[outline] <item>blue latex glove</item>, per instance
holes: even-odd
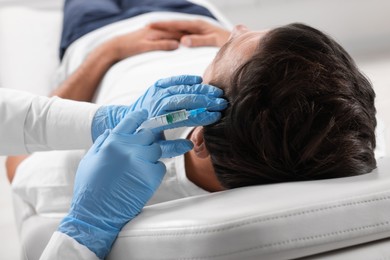
[[[110,105],[108,106],[103,106],[98,109],[95,114],[92,123],[91,134],[92,132],[92,138],[94,142],[98,137],[108,129],[113,129],[124,118],[129,111],[129,107],[127,106],[114,105]]]
[[[184,75],[159,80],[144,93],[134,104],[130,106],[130,110],[135,111],[142,109],[146,109],[149,113],[149,117],[153,117],[182,109],[192,110],[190,109],[202,108],[206,107],[210,111],[220,111],[226,108],[227,104],[226,100],[221,98],[223,94],[223,90],[209,85],[201,84],[202,78],[198,76]],[[206,112],[196,116],[191,119],[191,125],[185,125],[188,126],[195,126],[209,124],[213,123],[219,119],[220,114],[213,112]]]
[[[161,155],[161,148],[154,140],[154,135],[149,129],[134,133],[137,128],[147,117],[147,111],[141,111],[128,113],[124,119],[112,131],[107,130],[99,137],[80,163],[75,180],[74,194],[69,214],[62,221],[58,230],[73,238],[90,249],[100,258],[104,258],[108,253],[121,228],[139,213],[158,187],[166,171],[164,163],[158,162]]]
[[[144,93],[134,104],[129,107],[123,106],[107,106],[99,108],[94,117],[92,124],[92,136],[94,140],[107,129],[113,129],[129,111],[137,111],[142,109],[146,109],[151,117],[183,109],[189,110],[198,108],[207,107],[209,111],[190,117],[187,121],[180,122],[168,127],[153,130],[156,133],[171,127],[193,126],[198,126],[211,124],[219,120],[221,115],[219,111],[226,109],[227,103],[225,99],[220,98],[223,94],[222,90],[212,86],[201,84],[202,78],[198,76],[183,75],[159,80]],[[170,142],[165,142],[162,133],[158,133],[160,143],[163,153],[164,158],[177,156],[186,152],[184,149],[190,145],[188,140],[177,140],[174,145]]]

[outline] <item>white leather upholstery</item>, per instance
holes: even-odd
[[[389,259],[390,251],[390,239],[381,240],[364,244],[343,249],[320,254],[299,259],[303,260],[369,260],[375,259],[378,260],[382,260]]]
[[[288,259],[305,256],[384,238],[390,237],[390,158],[379,160],[378,167],[374,172],[362,176],[329,180],[248,187],[202,196],[189,198],[148,207],[122,230],[115,244],[109,259],[244,259]]]
[[[331,256],[339,255],[346,257],[336,259],[375,259],[379,256],[390,257],[390,250],[385,250],[390,244],[389,240],[360,246],[356,245],[390,237],[390,158],[378,159],[378,168],[369,174],[350,178],[249,187],[168,202],[146,207],[138,217],[126,225],[118,237],[108,259],[283,259],[289,259],[313,255],[346,247],[356,246],[352,249],[332,252]],[[47,241],[57,226],[60,218],[50,218],[34,215],[25,221],[21,228],[21,239],[28,259],[38,259]],[[324,255],[320,255],[309,259],[334,259]],[[355,258],[355,250],[359,250],[359,255],[366,258]],[[16,211],[19,203],[15,203]],[[383,249],[378,251],[373,248]]]

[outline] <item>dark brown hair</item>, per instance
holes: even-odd
[[[370,83],[357,68],[354,62],[344,49],[331,38],[314,28],[301,24],[291,24],[270,31],[262,38],[254,55],[238,69],[230,79],[229,86],[224,86],[226,98],[231,102],[219,122],[204,128],[204,137],[217,176],[223,187],[230,188],[252,185],[292,181],[313,180],[357,175],[369,172],[376,167],[374,153],[375,143],[376,111],[374,105],[375,94]],[[216,79],[212,84],[218,85],[222,80]]]

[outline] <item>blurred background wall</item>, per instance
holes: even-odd
[[[369,54],[386,52],[390,52],[390,1],[386,0],[345,0],[343,1],[335,0],[241,0],[212,0],[213,3],[220,7],[227,16],[235,23],[243,23],[253,29],[270,28],[294,22],[302,22],[319,29],[328,33],[338,40],[352,55],[362,55],[364,52]]]
[[[341,1],[337,0],[208,0],[222,10],[223,13],[235,24],[242,23],[253,29],[271,28],[293,22],[302,22],[318,28],[330,34],[334,37],[353,54],[361,54],[361,52],[379,52],[390,50],[390,19],[389,15],[390,7],[390,1],[386,0],[345,0]],[[0,0],[0,7],[20,4],[38,8],[47,8],[56,9],[62,6],[63,0]]]

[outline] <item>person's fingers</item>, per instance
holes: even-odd
[[[221,113],[219,112],[212,112],[206,111],[193,116],[191,116],[189,117],[187,122],[185,121],[183,121],[183,126],[202,126],[209,125],[218,121],[221,117]]]
[[[214,112],[204,111],[204,112],[194,115],[190,115],[190,118],[189,116],[188,120],[177,123],[179,125],[182,127],[185,126],[191,127],[192,126],[203,126],[211,124],[217,122],[221,117],[221,113],[219,112]]]
[[[179,76],[175,76],[158,80],[155,84],[156,87],[165,88],[177,85],[190,85],[199,84],[202,82],[202,78],[200,76],[188,75],[181,75]]]
[[[148,34],[147,39],[152,40],[157,40],[168,39],[175,40],[179,41],[184,34],[182,32],[174,31],[165,31],[161,30],[151,29],[152,30],[151,32],[153,33]]]
[[[149,26],[154,29],[170,31],[176,31],[190,33],[197,33],[201,32],[203,24],[202,21],[169,21],[155,22],[150,24]]]
[[[217,46],[216,38],[214,34],[200,35],[192,34],[194,35],[186,35],[182,37],[180,41],[181,43],[182,44],[187,47],[192,47],[211,46]]]
[[[163,50],[168,51],[177,49],[179,46],[179,45],[178,41],[174,40],[158,40],[149,43],[149,51],[156,50]]]
[[[223,91],[220,89],[216,87],[210,85],[204,84],[197,84],[193,85],[178,85],[167,88],[168,92],[172,95],[183,94],[199,94],[206,95],[212,97],[220,97],[223,95]]]
[[[95,141],[93,145],[89,151],[88,150],[88,154],[91,153],[93,153],[99,150],[102,145],[109,135],[111,131],[112,130],[106,129]]]
[[[133,134],[140,125],[146,120],[148,116],[148,112],[145,110],[140,110],[142,111],[130,112],[129,112],[113,130],[112,132],[118,134]]]
[[[138,157],[140,160],[144,161],[153,162],[157,162],[161,157],[162,153],[162,149],[159,144],[155,143],[151,143],[153,144],[146,146],[142,146],[142,148],[137,150],[137,151],[134,155]]]
[[[106,142],[107,146],[117,147],[124,146],[132,145],[132,144],[144,146],[150,146],[155,140],[155,135],[151,131],[147,129],[143,129],[137,132],[136,131],[142,123],[146,120],[148,116],[148,111],[144,110],[133,112],[129,112],[121,121],[112,131],[112,137],[109,137],[111,142]]]
[[[222,98],[217,98],[209,97],[204,95],[190,94],[181,94],[177,95],[174,95],[167,98],[161,104],[160,110],[167,111],[175,111],[183,109],[189,110],[193,109],[202,108],[206,108],[213,111],[219,111],[225,109],[227,106],[227,101]]]
[[[159,142],[160,145],[162,150],[162,154],[161,158],[169,158],[181,155],[189,151],[193,148],[193,144],[191,141],[184,139],[179,139],[175,140],[163,140]]]

